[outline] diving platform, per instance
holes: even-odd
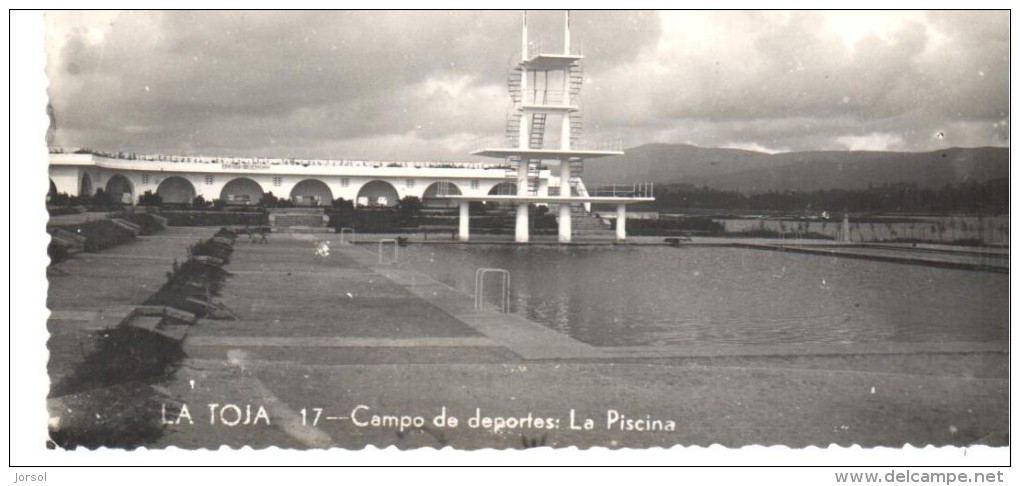
[[[559,224],[558,239],[562,244],[571,242],[570,204],[600,203],[616,205],[616,240],[622,242],[626,240],[626,205],[654,201],[654,196],[578,196],[510,195],[465,196],[450,195],[441,197],[459,202],[458,233],[459,241],[470,241],[470,214],[469,203],[473,201],[482,202],[507,202],[517,205],[515,242],[522,243],[528,242],[528,208],[530,204],[555,204],[559,206]]]
[[[619,155],[625,154],[622,150],[574,149],[539,148],[489,147],[473,151],[470,155],[489,157],[495,158],[516,157],[535,159],[558,159],[562,160],[571,159],[583,159]]]
[[[574,196],[570,197],[562,196],[527,195],[497,195],[475,196],[452,195],[446,196],[441,195],[436,197],[460,201],[498,202],[549,204],[595,203],[602,204],[630,204],[650,202],[655,202],[655,197],[634,197],[592,196]]]
[[[541,48],[529,55],[527,12],[522,19],[521,52],[514,67],[509,71],[507,84],[511,103],[504,137],[477,140],[470,155],[504,160],[508,167],[507,176],[515,186],[514,194],[465,195],[453,194],[438,196],[459,203],[459,240],[469,240],[469,202],[503,202],[516,206],[515,243],[529,242],[529,208],[531,204],[556,205],[558,213],[558,241],[569,244],[572,237],[572,205],[609,204],[616,206],[616,237],[620,242],[626,239],[626,205],[654,201],[651,184],[635,185],[628,191],[588,194],[581,178],[585,159],[623,155],[623,142],[617,138],[605,138],[591,143],[581,138],[583,124],[581,112],[580,96],[585,80],[581,63],[583,56],[571,48],[569,11],[565,16],[562,48],[561,52],[547,52]],[[543,185],[541,175],[547,166],[546,161],[558,165],[558,187],[548,183]]]
[[[560,69],[583,60],[583,56],[579,54],[562,54],[540,53],[521,61],[523,66],[531,70],[542,71]]]

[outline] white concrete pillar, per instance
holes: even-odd
[[[528,195],[528,173],[530,161],[527,159],[522,158],[518,164],[517,169],[517,188],[516,195],[521,196]]]
[[[570,182],[571,172],[569,160],[563,159],[560,163],[560,171],[559,175],[560,181],[560,197],[572,197],[572,193],[570,189]]]
[[[469,201],[459,201],[459,241],[465,242],[469,240]]]
[[[570,15],[569,11],[566,11],[565,14],[564,42],[564,55],[570,55]]]
[[[851,242],[850,228],[848,214],[844,212],[844,217],[842,225],[843,233],[843,241],[847,243]]]
[[[570,204],[559,204],[559,221],[558,225],[559,233],[559,243],[567,243],[571,242],[572,225],[571,220],[571,208]]]
[[[616,235],[617,241],[625,241],[626,237],[626,205],[620,203],[617,207]]]
[[[515,234],[515,242],[520,243],[528,243],[529,239],[529,204],[525,202],[517,204]]]
[[[572,226],[570,204],[566,203],[559,206],[559,221],[558,225],[559,231],[559,242],[568,244],[571,240]],[[560,161],[560,197],[571,197],[571,190],[569,182],[570,176],[570,168],[568,160],[564,159]],[[569,137],[566,143],[569,150]]]
[[[528,56],[528,35],[527,16],[527,12],[525,11],[522,18],[522,61],[526,60]]]
[[[528,71],[524,63],[528,58],[527,21],[527,11],[523,15],[522,38],[521,79],[521,104],[527,104],[529,94]],[[518,143],[518,148],[525,149],[529,147],[529,133],[530,127],[527,111],[521,109],[521,117],[519,126]]]

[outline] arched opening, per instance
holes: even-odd
[[[78,196],[92,197],[94,193],[92,180],[88,173],[83,173],[81,178]]]
[[[489,190],[488,195],[509,196],[517,195],[517,184],[514,182],[503,182],[496,185]],[[515,206],[512,202],[506,201],[487,201],[484,206],[491,208],[506,208]]]
[[[330,205],[333,200],[332,192],[326,184],[320,180],[316,179],[306,179],[299,182],[292,190],[290,196],[295,205],[304,206],[315,206]]]
[[[513,196],[517,194],[517,184],[514,182],[503,182],[494,186],[488,193],[488,195]]]
[[[423,205],[428,208],[453,208],[458,206],[458,201],[439,197],[437,196],[446,195],[462,195],[461,189],[453,183],[446,181],[440,181],[432,184],[425,189],[423,196]]]
[[[220,196],[220,200],[229,205],[251,205],[258,204],[261,200],[264,194],[262,187],[252,179],[241,177],[230,181],[222,188]]]
[[[191,204],[196,195],[196,191],[192,183],[183,177],[177,176],[172,176],[162,180],[158,186],[156,192],[162,199],[163,203],[174,204]]]
[[[387,182],[378,180],[374,180],[366,184],[359,190],[356,201],[358,206],[379,207],[395,207],[399,201],[399,195],[394,186]]]
[[[118,174],[111,177],[108,181],[105,188],[105,193],[110,200],[116,203],[127,204],[134,204],[134,195],[133,186],[128,178],[122,175]]]

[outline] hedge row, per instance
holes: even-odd
[[[261,226],[268,224],[268,214],[261,212],[240,212],[218,211],[164,211],[160,214],[167,219],[167,224],[171,226]]]
[[[135,238],[135,233],[109,220],[100,220],[88,222],[77,226],[71,230],[86,238],[84,246],[85,251],[91,252],[95,252],[107,249],[127,242]]]
[[[725,228],[720,224],[707,217],[696,216],[683,218],[651,220],[631,219],[626,220],[626,229],[628,234],[638,236],[684,236],[692,234],[715,235],[721,235],[725,234]]]
[[[228,263],[233,250],[232,244],[237,234],[222,228],[214,238],[197,242],[189,247],[187,260],[182,264],[174,261],[171,271],[167,273],[167,282],[154,294],[145,301],[145,305],[159,305],[175,307],[191,311],[193,306],[186,302],[190,299],[205,301],[214,296],[220,296],[224,285],[230,274],[221,266]],[[210,257],[219,259],[221,263],[213,263],[197,257]],[[205,317],[204,309],[196,309],[196,317]]]
[[[140,234],[146,236],[154,234],[164,230],[166,223],[166,219],[158,215],[147,213],[132,213],[123,218],[137,225],[141,228]]]

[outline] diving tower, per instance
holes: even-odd
[[[480,143],[471,155],[504,159],[508,177],[516,186],[516,195],[450,195],[445,197],[459,201],[459,240],[469,240],[469,201],[506,202],[516,206],[515,241],[522,244],[529,241],[529,204],[545,204],[558,207],[558,241],[565,244],[571,242],[571,205],[580,204],[590,207],[591,203],[615,204],[617,208],[616,238],[620,241],[625,240],[626,204],[654,201],[651,184],[633,186],[634,190],[619,194],[590,195],[582,182],[584,160],[623,154],[622,141],[610,139],[588,144],[581,139],[582,127],[580,92],[583,85],[582,53],[571,45],[569,11],[564,16],[563,48],[561,52],[546,52],[540,48],[534,53],[529,52],[527,13],[523,15],[520,59],[509,73],[508,82],[511,106],[508,112],[505,137]],[[542,186],[540,174],[550,165],[554,165],[559,175],[558,186]]]

